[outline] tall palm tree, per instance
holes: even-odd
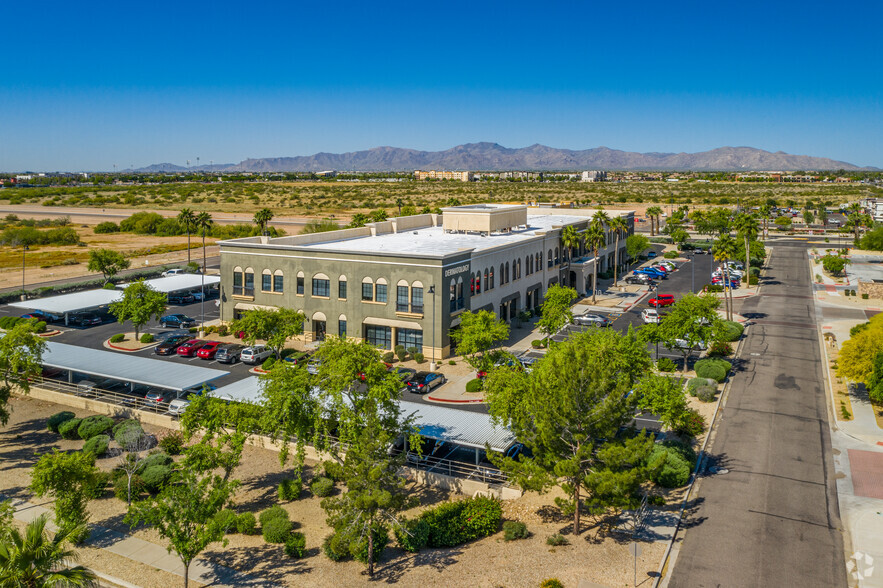
[[[180,212],[177,217],[177,221],[181,224],[187,233],[188,241],[188,266],[191,262],[191,253],[190,249],[191,241],[190,237],[192,232],[195,227],[196,216],[192,210],[185,207]]]
[[[732,320],[732,292],[729,286],[730,282],[730,275],[727,263],[737,252],[738,245],[733,237],[727,233],[720,236],[713,246],[712,251],[715,260],[722,262],[724,278],[724,289],[727,320]]]
[[[619,259],[618,255],[619,249],[619,242],[622,235],[626,234],[628,230],[628,226],[625,220],[621,217],[615,217],[610,220],[608,224],[609,227],[613,232],[615,236],[614,263],[614,286],[617,282],[617,274],[619,263]]]
[[[593,252],[594,259],[593,268],[593,279],[592,304],[596,303],[597,281],[597,273],[599,260],[598,255],[598,250],[606,245],[606,236],[603,226],[593,220],[584,234],[584,239],[587,245]]]
[[[267,225],[273,218],[274,214],[271,210],[267,208],[259,209],[254,215],[253,222],[260,227],[261,234],[265,234],[265,232]]]
[[[566,225],[561,232],[561,240],[562,246],[568,250],[568,259],[572,259],[573,255],[573,248],[578,247],[581,241],[581,237],[573,225]]]
[[[761,206],[759,211],[762,219],[762,229],[763,227],[762,237],[764,240],[768,238],[768,228],[769,220],[772,210],[770,204],[765,204]]]
[[[48,518],[45,514],[28,523],[23,535],[17,528],[8,529],[6,535],[0,543],[0,585],[4,586],[28,588],[66,588],[95,587],[99,585],[93,572],[82,566],[67,567],[69,563],[78,560],[77,553],[68,547],[75,537],[83,535],[82,527],[70,526],[62,528],[51,539],[45,528]]]
[[[853,212],[847,217],[847,221],[845,227],[854,229],[854,246],[858,247],[858,242],[860,238],[860,230],[862,226],[866,226],[870,224],[870,217],[867,215],[860,212]]]
[[[200,230],[202,238],[203,256],[203,274],[206,270],[206,256],[205,241],[206,235],[213,225],[213,220],[211,216],[208,212],[203,211],[196,216],[195,223],[195,227]]]
[[[651,236],[653,236],[658,232],[659,222],[659,216],[663,213],[662,209],[658,206],[653,206],[646,209],[646,215],[651,221]]]
[[[756,219],[753,215],[745,214],[741,214],[736,216],[733,222],[733,227],[739,236],[743,237],[745,249],[745,274],[747,286],[750,286],[751,277],[750,270],[750,241],[756,239],[758,232],[758,224]]]

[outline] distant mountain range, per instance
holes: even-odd
[[[219,164],[187,168],[167,163],[157,164],[135,170],[144,173],[171,172],[194,170],[265,172],[315,172],[328,170],[347,171],[405,171],[422,170],[551,171],[566,170],[729,171],[863,170],[874,171],[878,168],[865,167],[826,158],[766,151],[748,147],[723,147],[699,153],[645,153],[629,152],[602,147],[583,150],[558,149],[537,144],[523,148],[507,148],[495,143],[484,142],[460,145],[447,150],[433,152],[391,147],[379,147],[367,150],[339,154],[323,153],[306,156],[248,159],[236,164]]]

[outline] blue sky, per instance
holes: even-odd
[[[177,2],[163,1],[122,3],[18,2],[5,7],[0,43],[0,171],[105,170],[163,162],[233,163],[249,157],[270,157],[359,150],[384,145],[439,151],[465,142],[492,141],[513,148],[537,143],[574,149],[604,146],[632,151],[694,152],[730,145],[828,157],[883,168],[882,48],[876,28],[883,15],[881,2],[759,2],[447,2]]]

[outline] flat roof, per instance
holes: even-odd
[[[399,404],[403,414],[407,416],[413,415],[420,435],[435,440],[473,448],[484,449],[486,442],[494,451],[504,452],[517,440],[509,429],[495,426],[491,421],[491,417],[486,414],[464,411],[428,403],[418,403],[400,400]],[[259,402],[262,396],[259,376],[251,376],[215,390],[211,393],[213,397],[237,402]]]
[[[177,391],[195,387],[228,374],[226,371],[131,355],[123,353],[99,350],[49,341],[41,363],[49,367],[64,369],[104,378],[110,378],[128,382]]]
[[[549,232],[554,227],[591,220],[587,217],[568,215],[529,215],[527,219],[529,228],[485,235],[474,233],[465,233],[445,232],[443,227],[424,227],[417,229],[384,234],[318,242],[297,245],[298,248],[334,251],[344,251],[366,253],[387,253],[410,254],[422,256],[442,256],[468,249],[479,251],[502,246],[517,244],[537,237],[539,233]],[[274,245],[271,239],[269,245]]]
[[[10,303],[9,306],[33,310],[38,310],[58,314],[70,313],[95,308],[113,303],[122,298],[122,292],[118,290],[95,289],[56,296]]]
[[[203,278],[202,274],[180,274],[171,276],[145,280],[145,284],[157,291],[167,293],[185,290],[193,290],[201,287]],[[204,275],[204,284],[207,286],[220,283],[220,277],[213,275]],[[117,288],[124,288],[130,284],[128,283],[117,284]]]

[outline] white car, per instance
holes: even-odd
[[[273,350],[263,345],[254,345],[254,346],[243,349],[240,355],[240,358],[243,363],[255,365],[256,364],[261,363],[275,353]]]
[[[181,275],[186,273],[184,269],[180,268],[170,269],[162,272],[161,277],[168,277],[177,275]]]
[[[179,416],[185,412],[190,403],[189,399],[183,398],[178,398],[170,401],[168,412],[169,414]]]
[[[646,324],[654,323],[659,323],[661,318],[659,313],[656,309],[648,308],[642,311],[641,315],[642,321]]]

